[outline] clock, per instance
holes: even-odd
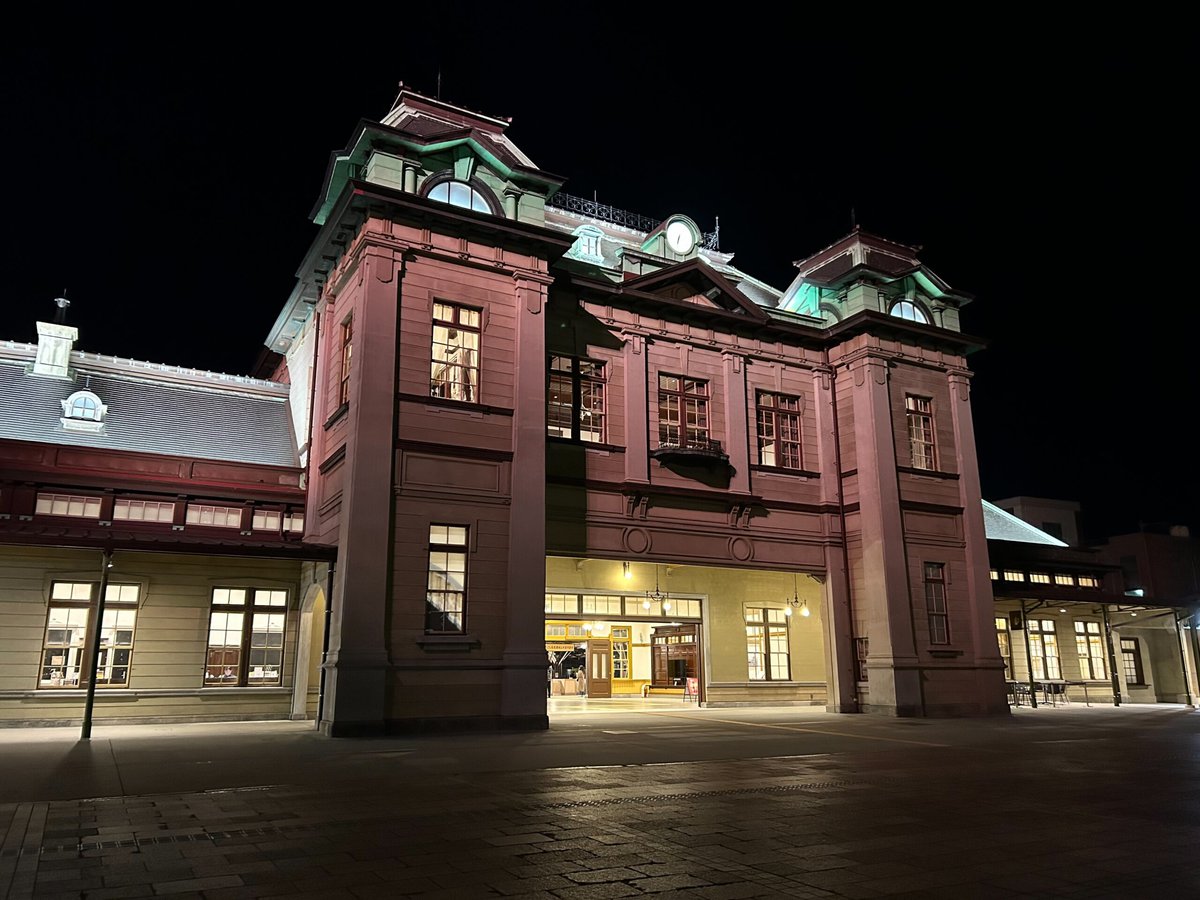
[[[677,220],[670,223],[666,229],[665,236],[668,247],[677,254],[686,255],[694,248],[696,242],[694,234],[685,222]]]

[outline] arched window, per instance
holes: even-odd
[[[493,212],[491,206],[480,192],[469,184],[459,181],[444,181],[435,185],[426,195],[429,199],[449,204],[453,206],[470,209],[481,212],[489,213]]]
[[[906,299],[902,299],[893,303],[889,309],[889,314],[896,317],[925,324],[930,324],[930,320],[926,312],[914,302]]]
[[[90,391],[77,391],[62,402],[64,416],[71,419],[77,419],[91,421],[101,421],[107,409],[98,396]]]

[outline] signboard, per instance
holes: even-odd
[[[694,677],[687,677],[685,680],[685,692],[684,696],[698,697],[698,678]]]

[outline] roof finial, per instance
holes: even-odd
[[[65,324],[66,309],[70,306],[70,301],[66,299],[66,289],[64,289],[61,297],[56,298],[54,302],[58,308],[56,312],[54,320],[55,324]]]

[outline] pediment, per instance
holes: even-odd
[[[764,310],[743,294],[733,281],[698,260],[694,260],[630,279],[623,283],[623,288],[677,303],[685,303],[709,310],[731,313],[765,321],[768,317]]]

